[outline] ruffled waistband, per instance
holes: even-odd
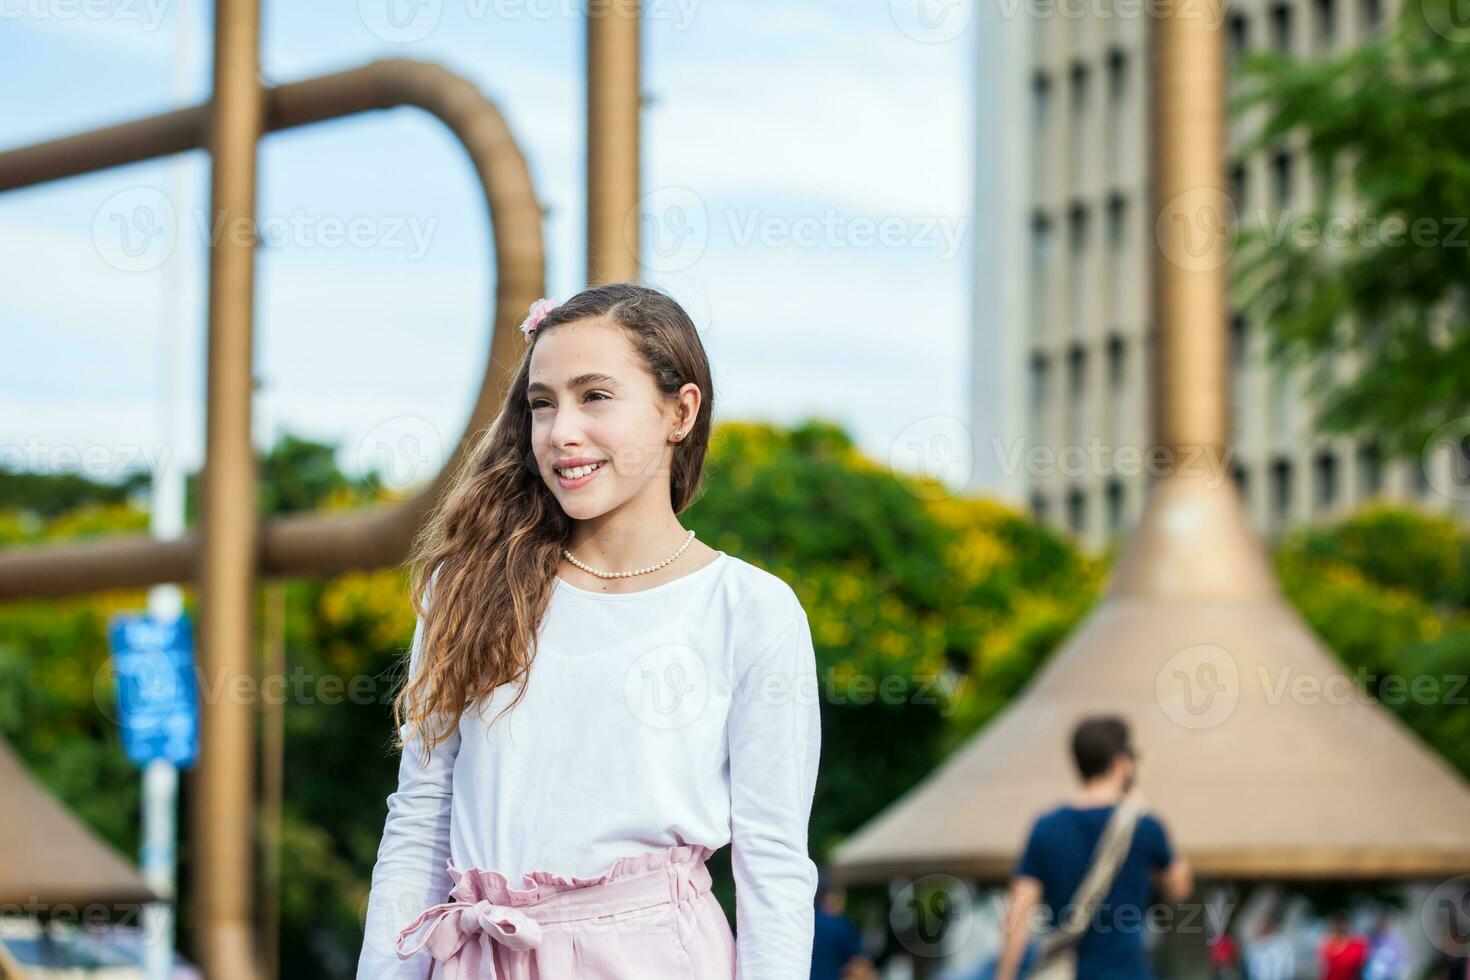
[[[640,854],[618,858],[599,874],[587,876],[566,875],[544,870],[533,870],[523,874],[519,883],[513,886],[507,876],[496,870],[472,868],[460,870],[450,858],[447,867],[454,884],[449,894],[452,899],[464,902],[490,901],[499,905],[517,907],[538,904],[557,894],[657,872],[694,884],[697,891],[708,890],[708,871],[703,866],[713,851],[706,845],[684,844]]]
[[[526,951],[540,945],[544,927],[559,923],[587,922],[666,905],[675,907],[674,925],[684,943],[694,926],[694,901],[708,892],[713,881],[705,862],[712,850],[704,845],[678,845],[666,849],[619,858],[598,875],[576,876],[537,870],[524,874],[518,887],[512,887],[504,874],[492,870],[455,868],[451,858],[447,866],[455,883],[450,893],[451,901],[430,907],[399,933],[396,942],[397,956],[404,960],[427,948],[436,965],[444,965],[444,980],[461,980],[465,977],[497,978],[495,946]]]

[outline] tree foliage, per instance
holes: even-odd
[[[1439,426],[1470,416],[1470,336],[1465,293],[1470,277],[1470,32],[1456,20],[1456,0],[1405,0],[1395,24],[1378,38],[1340,55],[1301,59],[1259,51],[1242,60],[1234,110],[1251,122],[1243,156],[1301,144],[1318,174],[1333,176],[1312,203],[1269,213],[1241,214],[1235,280],[1238,303],[1262,317],[1268,329],[1270,362],[1297,367],[1332,355],[1352,353],[1349,371],[1317,370],[1308,377],[1319,432],[1379,434],[1386,455],[1417,455]]]

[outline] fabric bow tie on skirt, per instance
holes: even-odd
[[[399,959],[407,959],[426,947],[437,964],[443,967],[442,980],[499,980],[495,959],[494,947],[496,943],[518,950],[532,948],[541,941],[542,925],[518,908],[481,900],[473,903],[457,901],[434,906],[424,912],[400,933],[396,943]],[[404,944],[428,922],[432,922],[417,943],[406,949]]]

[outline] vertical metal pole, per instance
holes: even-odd
[[[287,608],[285,582],[273,581],[265,584],[263,678],[281,678],[271,686],[272,699],[262,701],[261,816],[262,867],[260,932],[265,975],[272,978],[280,976],[280,888],[285,736],[283,700],[274,697],[276,691],[283,691],[286,668],[285,633]]]
[[[163,900],[144,906],[142,922],[145,945],[145,974],[148,980],[170,980],[176,939],[178,768],[166,758],[150,761],[143,774],[141,871],[147,883]],[[162,270],[160,307],[166,311],[161,333],[164,389],[160,402],[158,423],[161,452],[151,488],[150,531],[157,540],[178,540],[186,531],[186,477],[178,456],[179,364],[185,319],[180,258],[175,254]],[[173,87],[181,102],[187,97],[187,71],[192,43],[192,21],[189,2],[179,5]],[[177,583],[155,585],[148,594],[149,614],[161,621],[177,620],[184,612],[183,591]],[[171,193],[176,206],[183,199],[185,162],[176,159],[171,165]]]
[[[1164,448],[1222,450],[1227,432],[1226,364],[1227,238],[1223,231],[1230,211],[1224,189],[1225,129],[1225,72],[1221,0],[1172,0],[1161,5],[1151,19],[1150,135],[1153,197],[1159,248],[1153,260],[1154,313],[1157,332],[1155,439]]]
[[[162,900],[144,905],[142,917],[146,977],[150,980],[169,980],[173,964],[176,849],[176,818],[178,769],[167,759],[154,759],[144,770],[141,870],[145,881]]]
[[[640,222],[636,213],[640,198],[640,6],[631,0],[589,0],[587,23],[587,284],[638,279]]]
[[[210,245],[206,451],[201,504],[201,741],[196,783],[192,794],[193,898],[198,915],[199,960],[210,980],[260,977],[253,920],[254,850],[252,785],[254,773],[253,601],[258,522],[251,424],[256,156],[263,123],[263,100],[258,70],[259,0],[218,0],[216,6],[213,110],[208,144],[211,155],[211,210],[206,227],[220,231]]]

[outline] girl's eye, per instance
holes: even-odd
[[[550,404],[544,399],[537,399],[530,403],[529,408],[534,411],[539,408],[548,406]],[[599,391],[592,391],[587,394],[587,398],[597,397],[597,400],[606,400],[611,397]]]

